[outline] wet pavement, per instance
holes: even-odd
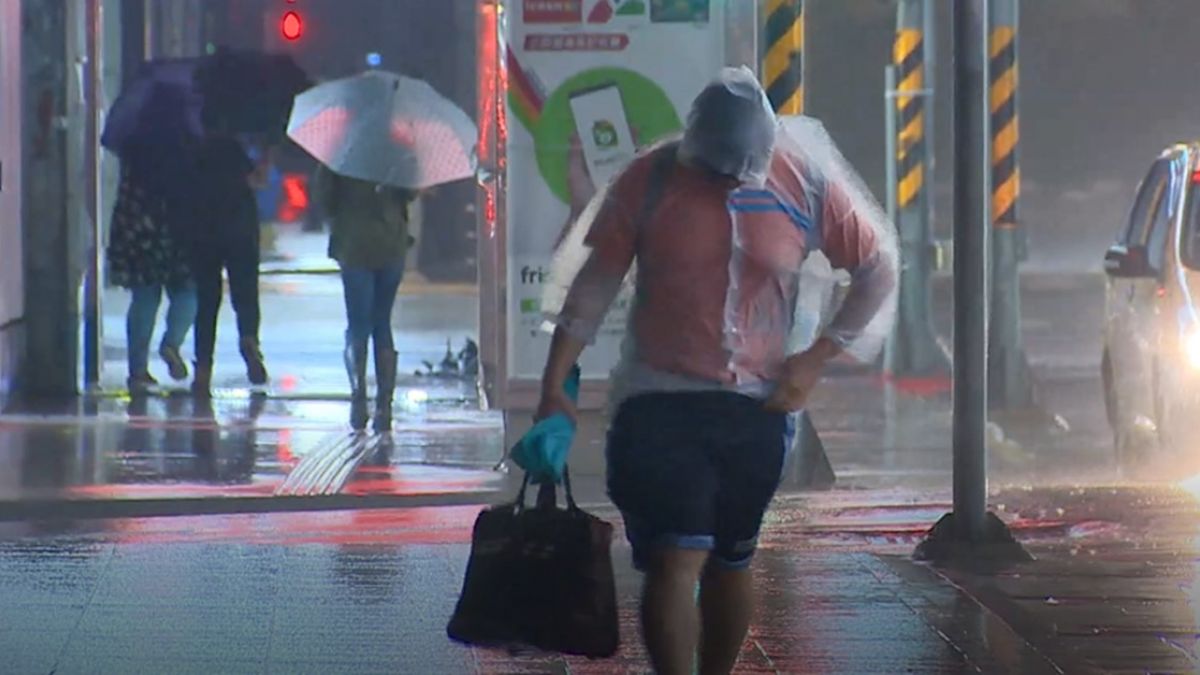
[[[450,642],[443,633],[465,572],[472,507],[453,508],[119,520],[86,524],[8,525],[0,542],[0,649],[12,673],[244,672],[433,673],[640,673],[648,671],[635,626],[638,577],[629,567],[629,549],[619,539],[615,547],[623,647],[615,658],[599,661],[467,648]],[[864,550],[784,545],[804,529],[783,504],[756,562],[761,603],[737,673],[875,673],[1054,672],[1046,661],[963,593],[902,558],[876,555]]]
[[[619,526],[614,549],[624,646],[615,658],[601,660],[465,648],[443,634],[465,571],[471,525],[478,506],[132,519],[0,523],[0,648],[12,673],[141,672],[646,673],[635,621],[638,584]],[[738,673],[967,673],[1195,672],[1200,620],[1197,615],[1195,543],[1200,532],[1200,497],[1187,486],[1124,486],[996,490],[990,501],[1037,560],[1000,571],[982,572],[935,568],[912,562],[908,556],[932,521],[948,508],[948,496],[921,490],[849,490],[779,498],[765,526],[755,565],[760,604]],[[602,505],[593,511],[619,524],[615,511]]]
[[[272,302],[294,302],[272,336],[280,377],[268,396],[246,390],[236,361],[210,405],[178,392],[142,398],[92,396],[70,403],[29,403],[0,413],[0,653],[9,658],[3,672],[646,672],[634,623],[637,575],[628,568],[628,547],[616,544],[625,647],[615,660],[595,661],[467,649],[450,643],[443,632],[464,572],[471,523],[480,506],[513,495],[516,474],[496,469],[505,449],[505,421],[499,412],[480,410],[469,381],[408,378],[397,397],[396,431],[389,436],[350,434],[340,365],[322,344],[340,339],[340,323],[322,313],[308,292]],[[1045,278],[1028,282],[1026,331],[1044,415],[995,415],[989,439],[993,507],[1038,560],[1002,571],[938,570],[908,559],[930,525],[949,509],[951,400],[943,385],[852,375],[829,377],[810,407],[839,479],[832,493],[797,493],[792,472],[766,525],[758,565],[764,602],[738,672],[1197,672],[1196,541],[1200,541],[1200,484],[1151,485],[1122,482],[1114,468],[1098,378],[1101,290],[1088,278]],[[578,498],[587,508],[617,521],[604,493],[603,417],[586,415],[571,460]],[[413,305],[397,319],[434,328],[399,331],[412,361],[445,349],[432,338],[457,316],[452,294],[408,295]],[[341,306],[326,274],[280,275],[325,290],[330,314]],[[509,415],[509,436],[519,432],[520,412]],[[1075,321],[1057,321],[1068,306]],[[293,373],[295,389],[279,386]]]
[[[276,359],[276,372],[305,373],[309,384],[328,381],[329,393],[316,388],[256,393],[237,385],[218,390],[210,406],[180,391],[151,397],[94,396],[68,403],[32,403],[0,413],[0,519],[18,519],[35,515],[108,516],[338,508],[494,501],[512,487],[515,476],[494,470],[507,448],[505,420],[499,412],[480,410],[473,383],[464,379],[406,378],[397,394],[396,431],[388,438],[350,435],[348,406],[339,366],[296,351],[289,359]],[[1068,420],[1064,427],[1004,419],[994,430],[990,449],[994,484],[1101,482],[1115,478],[1099,388],[1098,369],[1079,359],[1079,354],[1099,354],[1098,339],[1089,319],[1103,303],[1093,284],[1074,281],[1029,292],[1032,315],[1027,323],[1032,355],[1039,360],[1039,390],[1049,409]],[[941,489],[950,483],[950,397],[945,391],[917,389],[863,375],[830,377],[814,397],[810,411],[827,448],[841,489]],[[589,504],[605,504],[603,445],[605,419],[586,414],[571,460],[579,500]],[[429,312],[398,312],[399,320],[454,326],[454,307],[447,295],[406,295]],[[1045,320],[1066,304],[1077,308],[1082,321],[1051,332]],[[322,329],[287,328],[298,336],[324,334],[337,341],[340,321],[325,319]],[[509,442],[529,416],[516,410],[507,416]],[[401,344],[418,345],[423,332],[397,329]],[[299,275],[306,283],[337,284],[329,275]],[[323,360],[336,361],[338,357],[321,346]],[[796,488],[792,471],[783,490]],[[300,294],[287,302],[313,302]]]
[[[393,506],[441,503],[491,503],[513,488],[517,476],[506,462],[495,471],[511,438],[520,432],[521,414],[503,416],[451,398],[427,398],[437,391],[409,389],[398,397],[395,430],[388,436],[351,434],[347,401],[228,394],[207,402],[183,394],[129,399],[102,397],[87,399],[70,409],[39,406],[12,409],[0,416],[0,520],[52,514],[107,516]],[[839,490],[860,490],[902,486],[908,489],[939,490],[951,483],[949,399],[902,393],[874,377],[833,377],[813,401],[812,413],[834,467]],[[1026,432],[1025,446],[1010,437],[997,437],[992,449],[993,481],[1000,486],[1059,481],[1102,482],[1116,477],[1103,430],[1084,424],[1067,431]],[[604,417],[585,414],[571,459],[578,500],[588,504],[605,504]],[[785,492],[798,488],[794,460],[782,486]]]
[[[452,495],[460,503],[486,503],[501,488],[506,475],[492,470],[502,455],[501,416],[454,403],[400,398],[396,422],[392,434],[351,434],[345,402],[228,396],[206,400],[178,395],[127,400],[101,397],[85,400],[73,412],[36,406],[0,414],[0,521],[50,514],[113,515],[192,513],[443,503]]]
[[[1056,661],[1076,663],[1082,668],[1112,672],[1194,673],[1200,670],[1200,569],[1197,565],[1197,543],[1200,539],[1200,495],[1193,480],[1174,487],[1121,486],[1059,493],[1036,490],[1009,496],[1007,508],[1017,517],[1046,518],[1062,522],[1060,527],[1030,541],[1028,547],[1038,560],[994,575],[947,571],[946,577],[978,599],[1004,621],[1018,630],[1039,652]]]
[[[939,569],[913,565],[955,588],[1022,639],[1029,649],[1065,672],[1152,673],[1191,673],[1200,671],[1200,569],[1197,565],[1197,543],[1200,539],[1200,477],[1174,484],[1159,485],[1121,483],[1068,487],[1019,487],[993,490],[989,506],[1002,517],[1035,560],[1001,569]],[[950,508],[949,494],[919,490],[894,489],[836,492],[799,498],[795,523],[776,524],[763,545],[773,548],[814,548],[826,551],[870,551],[900,565],[898,556],[907,556],[923,537],[931,520]],[[774,519],[786,518],[786,512],[776,512]],[[1007,668],[995,672],[1030,672]]]

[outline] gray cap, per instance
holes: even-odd
[[[680,148],[680,155],[685,160],[702,166],[719,174],[738,179],[742,183],[760,185],[765,183],[775,142],[777,121],[764,90],[751,71],[744,67],[723,69],[715,80],[705,87],[693,102]]]

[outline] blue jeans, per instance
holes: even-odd
[[[349,344],[365,344],[373,337],[376,350],[394,350],[394,344],[391,326],[391,318],[397,294],[405,269],[404,261],[398,261],[384,268],[374,269],[342,266],[341,272],[348,325],[346,339]]]
[[[190,283],[167,287],[155,284],[132,288],[132,299],[127,314],[127,339],[129,372],[132,377],[147,372],[150,345],[162,295],[165,290],[169,300],[162,345],[178,349],[182,344],[195,319],[197,307],[196,287]]]

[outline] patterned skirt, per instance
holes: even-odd
[[[148,190],[131,177],[128,171],[123,171],[112,219],[107,255],[107,273],[111,284],[126,288],[150,285],[174,286],[188,281],[191,277],[187,254],[170,224],[166,200]]]

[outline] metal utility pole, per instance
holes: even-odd
[[[989,400],[992,407],[1009,410],[1030,408],[1034,398],[1022,336],[1019,269],[1021,234],[1018,213],[1020,187],[1018,93],[1018,0],[990,0],[989,67],[989,127],[991,142],[990,173],[991,197],[990,220],[992,231],[992,307],[989,328]]]
[[[889,68],[887,97],[889,140],[888,154],[892,213],[899,231],[902,266],[897,326],[889,350],[887,368],[891,374],[899,376],[929,376],[947,373],[948,365],[934,335],[931,318],[930,282],[933,270],[932,201],[929,194],[932,181],[932,78],[927,75],[927,64],[933,55],[932,0],[900,0],[892,64]]]
[[[763,79],[769,99],[777,112],[782,115],[799,115],[804,113],[805,10],[803,0],[764,0],[764,50],[762,67]]]
[[[987,412],[987,222],[985,218],[986,192],[986,70],[985,43],[988,0],[960,0],[954,4],[954,129],[955,133],[954,184],[954,317],[955,321],[953,375],[953,513],[944,517],[917,549],[916,557],[948,562],[986,559],[992,562],[1030,559],[999,518],[987,512],[986,434]]]
[[[955,85],[954,234],[955,253],[954,264],[953,460],[953,501],[957,532],[962,539],[981,540],[984,528],[987,488],[986,461],[987,383],[986,356],[987,332],[987,246],[985,221],[985,133],[983,104],[985,88],[984,35],[987,0],[962,0],[956,4],[954,22]]]

